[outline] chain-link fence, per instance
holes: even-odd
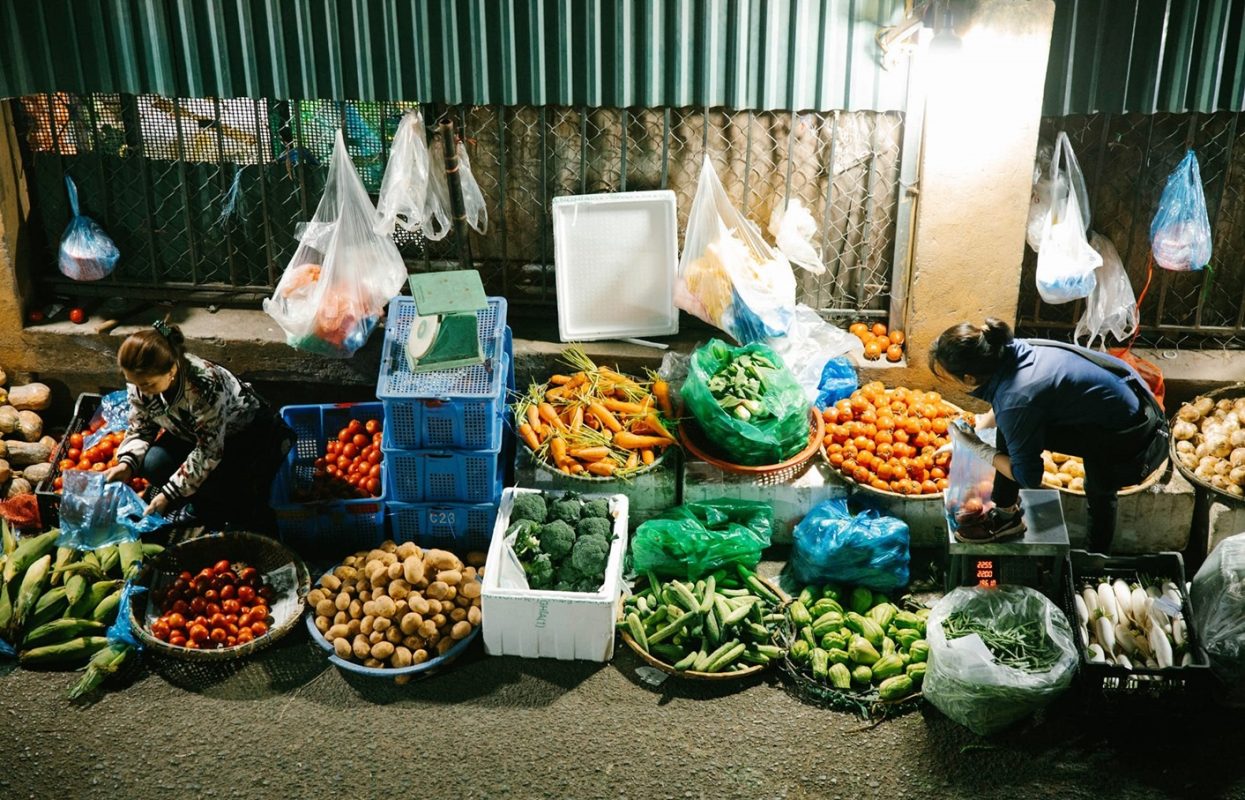
[[[1149,229],[1166,179],[1191,146],[1198,156],[1213,234],[1213,256],[1208,270],[1178,274],[1154,266],[1152,280],[1141,307],[1140,344],[1162,348],[1245,348],[1245,131],[1237,111],[1211,114],[1105,114],[1044,118],[1041,131],[1042,141],[1053,143],[1059,131],[1067,132],[1085,176],[1090,199],[1093,228],[1114,241],[1138,297],[1149,278]],[[1025,332],[1066,336],[1084,312],[1084,300],[1055,306],[1043,303],[1038,296],[1035,282],[1036,254],[1026,247],[1020,298],[1020,325]]]
[[[819,224],[813,241],[828,269],[819,277],[797,269],[801,299],[830,318],[887,317],[889,307],[903,127],[902,114],[871,112],[794,113],[679,109],[633,109],[489,106],[424,109],[430,128],[435,112],[450,116],[467,142],[473,171],[488,204],[489,228],[485,235],[471,233],[470,250],[489,291],[504,293],[514,303],[555,303],[551,200],[560,195],[668,188],[676,193],[682,234],[704,157],[709,156],[731,198],[763,229],[775,207],[797,197]],[[117,242],[124,256],[109,285],[170,294],[208,290],[251,303],[274,284],[294,248],[297,223],[309,218],[319,198],[336,129],[343,128],[353,160],[369,190],[376,192],[400,116],[411,104],[314,101],[186,100],[120,95],[73,96],[60,94],[21,98],[18,118],[46,259],[41,280],[61,281],[50,265],[68,214],[62,178],[68,173],[78,182],[86,213],[97,218]],[[454,235],[435,243],[399,231],[399,244],[412,269],[429,269],[458,259]]]

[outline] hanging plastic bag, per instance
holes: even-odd
[[[1047,143],[1040,143],[1035,161],[1033,188],[1025,238],[1034,252],[1040,252],[1042,240],[1050,223],[1052,207],[1063,204],[1071,192],[1076,198],[1086,235],[1090,232],[1091,212],[1085,180],[1066,133],[1061,132],[1058,136],[1054,147]]]
[[[136,539],[167,524],[167,520],[159,514],[143,515],[146,505],[134,490],[124,483],[106,483],[104,473],[81,470],[71,470],[64,473],[63,493],[59,511],[61,530],[57,545],[81,550],[87,550]]]
[[[821,399],[829,393],[839,393],[844,387],[847,376],[841,366],[846,363],[850,372],[851,387],[847,394],[856,389],[856,374],[849,361],[841,356],[854,355],[859,358],[863,355],[863,345],[860,339],[825,321],[811,307],[801,304],[796,306],[791,324],[784,335],[766,340],[766,344],[779,355],[805,391],[808,400],[819,408],[825,407]]]
[[[1245,533],[1227,538],[1214,549],[1196,573],[1191,586],[1190,596],[1196,628],[1200,635],[1201,644],[1209,659],[1212,670],[1230,689],[1245,685]]]
[[[816,235],[818,227],[811,213],[798,198],[791,198],[784,209],[782,204],[776,205],[771,214],[768,230],[774,238],[777,249],[785,256],[791,264],[798,266],[815,275],[825,274],[825,266],[817,250],[811,243],[812,237]]]
[[[690,212],[675,291],[675,302],[678,307],[723,330],[742,345],[780,335],[788,329],[795,310],[795,279],[786,257],[769,247],[756,228],[732,204],[718,178],[710,160],[706,156]]]
[[[487,208],[482,191],[472,172],[470,163],[464,143],[460,140],[457,144],[458,173],[462,190],[466,221],[469,226],[481,234],[486,234],[488,225]]]
[[[392,238],[375,233],[376,212],[354,168],[339,130],[324,193],[311,222],[303,228],[298,247],[271,298],[264,300],[264,309],[284,330],[289,344],[297,349],[332,357],[350,358],[367,340],[388,302],[401,291],[408,273]]]
[[[1041,593],[1027,587],[1009,585],[990,589],[961,587],[954,590],[935,604],[927,622],[926,637],[930,650],[923,686],[924,697],[948,717],[982,736],[994,733],[1042,708],[1071,686],[1079,660],[1067,616]],[[1022,637],[1031,660],[1027,668],[1007,657],[1005,663],[988,644],[994,637],[991,628],[1004,637]],[[949,633],[963,633],[966,628],[988,631],[953,637]]]
[[[981,459],[972,451],[957,445],[953,436],[952,454],[948,477],[948,487],[944,492],[944,506],[946,517],[952,531],[958,530],[961,525],[980,522],[993,506],[992,495],[995,471],[993,465]],[[993,438],[997,433],[997,428],[974,432],[984,440]],[[966,432],[972,432],[967,423],[958,419],[951,422]]]
[[[880,515],[876,510],[869,509],[855,515],[849,512],[846,498],[831,498],[814,507],[793,530],[793,547],[789,563],[792,576],[799,585],[837,583],[863,587],[888,593],[909,583],[909,529],[906,523],[894,517]]]
[[[450,230],[451,222],[451,202],[443,148],[439,131],[429,144],[429,178],[423,214],[422,233],[426,238],[436,241],[443,240]]]
[[[1212,235],[1198,161],[1194,152],[1191,148],[1177,167],[1168,178],[1150,229],[1151,244],[1155,262],[1165,269],[1180,271],[1201,270],[1209,264],[1212,253]]]
[[[430,161],[426,132],[421,111],[414,110],[406,113],[400,122],[394,137],[377,202],[377,221],[374,229],[379,235],[393,234],[395,224],[410,232],[421,227],[427,201]]]
[[[235,164],[233,177],[231,184],[224,197],[221,212],[216,222],[217,227],[226,227],[246,219],[246,209],[245,196],[241,187],[243,166]]]
[[[1102,258],[1102,266],[1098,268],[1095,286],[1089,296],[1084,313],[1074,332],[1074,341],[1078,341],[1083,337],[1088,337],[1085,346],[1091,348],[1096,340],[1105,348],[1108,333],[1118,341],[1126,341],[1136,329],[1139,321],[1136,299],[1127,274],[1124,270],[1119,254],[1110,239],[1096,232],[1091,235],[1090,245]]]
[[[753,569],[759,561],[763,550],[770,545],[773,525],[773,510],[768,504],[724,498],[715,500],[689,503],[672,508],[641,524],[634,533],[631,545],[632,564],[636,574],[651,571],[661,576],[697,579],[721,567],[737,563]]]
[[[1082,176],[1066,134],[1060,133],[1051,165],[1051,206],[1043,228],[1036,272],[1037,288],[1043,301],[1054,305],[1089,296],[1096,283],[1095,271],[1102,263],[1102,256],[1090,246],[1086,237],[1089,221],[1089,209]]]
[[[705,442],[730,462],[743,465],[763,465],[779,463],[791,457],[807,446],[809,439],[809,404],[803,389],[771,349],[759,343],[733,348],[721,340],[714,339],[694,352],[687,377],[680,391],[688,412],[696,419]],[[758,354],[775,365],[775,369],[759,368],[761,400],[761,409],[744,418],[720,405],[712,387],[719,372],[743,357]]]
[[[60,272],[71,279],[79,281],[97,281],[113,273],[120,256],[119,249],[98,223],[80,213],[78,195],[75,182],[67,175],[65,179],[72,217],[63,234],[60,245],[58,263]]]

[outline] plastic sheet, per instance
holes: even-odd
[[[689,503],[673,508],[641,524],[634,533],[631,546],[633,568],[638,573],[652,571],[660,576],[697,579],[723,566],[736,563],[752,568],[759,562],[763,550],[770,545],[773,522],[773,510],[765,503],[724,498],[710,501]]]
[[[460,139],[456,146],[457,157],[459,166],[458,171],[463,197],[465,216],[467,224],[478,233],[483,234],[487,233],[488,223],[487,206],[481,189],[472,172],[469,158],[464,144]]]
[[[1047,142],[1040,142],[1034,164],[1033,187],[1026,231],[1026,238],[1029,245],[1035,252],[1040,252],[1042,239],[1050,220],[1051,209],[1058,190],[1061,203],[1069,189],[1076,197],[1078,208],[1082,214],[1085,232],[1088,236],[1091,223],[1091,210],[1088,193],[1083,174],[1072,150],[1066,133],[1060,133],[1054,146]],[[1066,180],[1056,187],[1051,170],[1057,148],[1063,152],[1067,162],[1067,169],[1061,174]]]
[[[108,641],[113,644],[125,644],[140,652],[144,649],[142,643],[133,632],[131,614],[132,598],[145,593],[147,589],[128,580],[124,585],[115,620],[107,630],[105,635]]]
[[[1212,236],[1198,162],[1194,152],[1191,148],[1177,167],[1168,178],[1150,229],[1151,244],[1155,262],[1165,269],[1180,271],[1201,270],[1209,264],[1212,253]]]
[[[1213,672],[1230,688],[1245,684],[1245,532],[1225,539],[1211,552],[1194,577],[1190,592],[1190,599],[1201,644],[1208,655]]]
[[[1102,264],[1097,270],[1096,283],[1089,296],[1084,313],[1074,332],[1074,340],[1079,342],[1082,337],[1087,337],[1085,347],[1092,347],[1096,341],[1105,346],[1109,334],[1119,341],[1126,341],[1137,328],[1139,318],[1135,294],[1116,248],[1109,238],[1095,232],[1091,235],[1090,245],[1102,258]]]
[[[861,586],[883,592],[889,592],[907,585],[909,581],[910,542],[908,525],[900,519],[881,515],[871,508],[852,516],[845,499],[833,498],[816,505],[793,531],[793,547],[788,566],[797,585],[809,585],[831,583]]]
[[[93,219],[81,214],[76,186],[70,177],[66,175],[65,179],[72,217],[63,234],[60,244],[58,262],[60,272],[71,279],[79,281],[95,281],[106,277],[112,273],[120,257],[120,253],[114,242]]]
[[[121,482],[106,483],[104,473],[81,470],[70,470],[63,475],[63,494],[59,511],[61,530],[57,545],[81,550],[90,550],[124,541],[132,541],[167,524],[167,520],[159,514],[143,515],[146,505],[132,488]]]

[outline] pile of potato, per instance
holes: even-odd
[[[1044,472],[1042,482],[1044,487],[1056,489],[1066,489],[1076,492],[1084,493],[1085,470],[1082,460],[1078,457],[1044,451],[1042,455],[1044,468]]]
[[[419,664],[443,654],[481,624],[481,600],[484,553],[468,553],[466,564],[451,552],[437,549],[424,550],[410,542],[399,545],[387,540],[379,548],[350,555],[309,593],[306,600],[315,612],[315,625],[341,658],[362,663],[365,667],[398,669]],[[394,680],[405,684],[410,675],[398,675]]]
[[[1181,407],[1171,429],[1177,455],[1182,466],[1193,472],[1195,476],[1221,490],[1238,497],[1245,496],[1245,398],[1215,400],[1205,397],[1199,397]]]

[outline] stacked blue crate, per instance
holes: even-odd
[[[420,373],[410,371],[404,347],[417,312],[411,297],[397,297],[390,305],[377,392],[384,407],[384,452],[387,517],[393,539],[463,551],[487,548],[504,480],[507,395],[514,385],[512,339],[506,324],[506,300],[491,297],[478,322],[485,363],[476,366]]]

